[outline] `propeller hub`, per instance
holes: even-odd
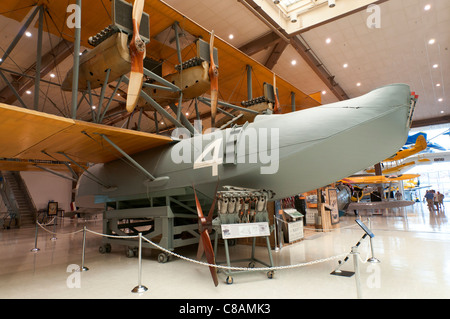
[[[135,47],[138,52],[144,52],[146,48],[145,42],[140,38],[139,38],[137,39],[136,39],[135,43]]]

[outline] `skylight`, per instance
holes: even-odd
[[[293,4],[300,2],[302,0],[281,0],[282,5],[283,4],[287,7]]]

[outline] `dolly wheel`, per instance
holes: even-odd
[[[169,258],[168,254],[164,253],[160,253],[158,256],[158,262],[160,263],[164,263],[168,262]]]

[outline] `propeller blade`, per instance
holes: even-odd
[[[277,94],[276,79],[276,77],[274,73],[273,75],[273,81],[274,95],[275,99],[274,108],[274,113],[278,113],[278,112],[280,108],[279,102]]]
[[[203,243],[203,246],[206,257],[209,264],[215,264],[215,257],[213,248],[209,234],[207,230],[205,229],[202,233],[201,235]],[[216,287],[218,286],[218,281],[217,270],[215,267],[209,266],[210,272]]]
[[[205,218],[197,195],[194,186],[192,186],[194,191],[195,198],[197,211],[198,216],[200,220],[201,226],[199,225],[200,236],[199,245],[197,253],[197,258],[200,259],[204,252],[206,256],[208,264],[215,264],[215,257],[209,233],[211,225],[211,221],[209,221]],[[217,270],[215,267],[209,266],[211,275],[213,279],[214,283],[217,288],[218,282]]]
[[[212,222],[213,215],[217,199],[217,192],[219,185],[219,179],[218,182],[217,182],[214,194],[214,199],[211,207],[207,217],[208,222]]]
[[[215,120],[217,112],[218,96],[218,78],[219,74],[218,72],[218,68],[215,64],[214,59],[214,29],[211,33],[210,44],[210,63],[209,74],[211,86],[211,127],[215,127]]]
[[[130,76],[127,95],[126,108],[129,113],[133,112],[136,106],[140,96],[140,92],[142,88],[143,82],[143,74],[141,73],[132,71],[130,75]]]
[[[132,18],[133,22],[133,37],[130,43],[131,68],[131,72],[128,87],[126,108],[128,112],[132,113],[138,102],[143,83],[143,71],[144,65],[143,61],[146,54],[146,47],[139,34],[140,26],[144,8],[145,0],[135,0],[133,8]]]
[[[202,236],[200,236],[198,249],[197,252],[197,260],[200,260],[202,257],[204,253],[204,248]]]
[[[195,198],[197,211],[198,216],[203,226],[204,225],[206,224],[206,218],[204,217],[202,209],[197,196],[196,191],[194,186],[192,186],[194,191]]]
[[[144,9],[145,0],[135,0],[133,7],[132,15],[132,19],[135,20],[136,20],[137,24],[140,25]]]

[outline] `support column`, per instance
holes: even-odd
[[[42,54],[43,27],[44,17],[44,8],[41,4],[39,7],[39,20],[38,35],[37,48],[36,71],[35,81],[34,104],[34,110],[38,110],[39,104],[40,84],[41,76]]]
[[[76,20],[79,19],[75,24],[75,30],[74,53],[73,75],[72,88],[72,118],[76,120],[77,110],[78,84],[79,78],[80,51],[81,43],[80,45],[81,39],[81,12],[82,0],[76,0],[77,9],[75,9],[80,11],[76,16]]]

